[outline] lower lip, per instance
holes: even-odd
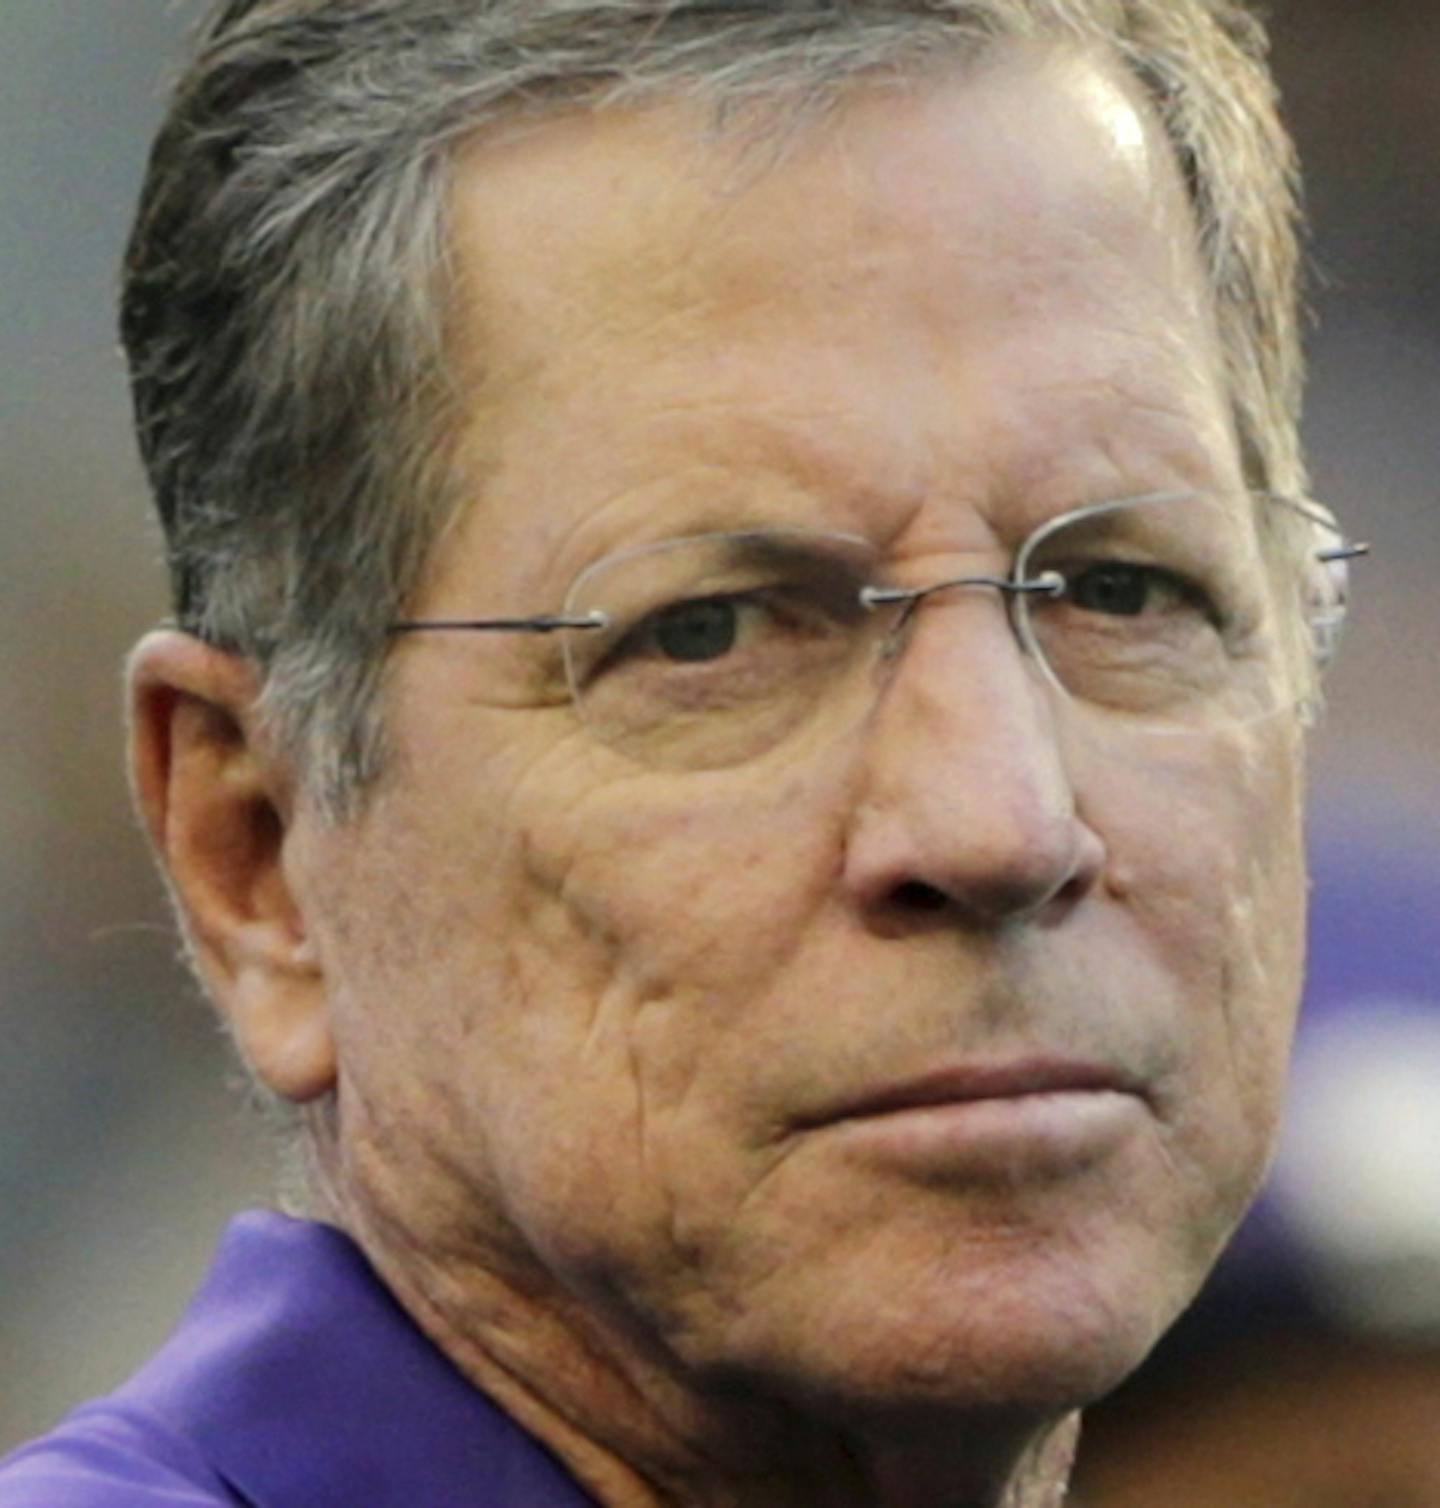
[[[857,1117],[830,1127],[855,1151],[931,1171],[975,1177],[1063,1175],[1101,1160],[1135,1132],[1146,1112],[1137,1096],[1112,1090],[1062,1090],[1047,1092],[946,1102]]]

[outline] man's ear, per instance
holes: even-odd
[[[289,774],[265,749],[256,712],[258,677],[250,663],[180,632],[158,631],[143,639],[132,655],[129,671],[131,773],[137,804],[170,885],[198,971],[256,1074],[277,1094],[296,1103],[316,1098],[333,1087],[336,1070],[324,975],[302,910],[287,879],[283,855],[295,808]]]

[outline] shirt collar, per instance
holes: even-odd
[[[461,1375],[402,1311],[348,1237],[328,1226],[256,1211],[231,1224],[210,1274],[173,1338],[120,1395],[197,1443],[221,1475],[258,1508],[415,1508],[594,1508],[593,1502],[549,1453]]]

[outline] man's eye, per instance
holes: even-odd
[[[737,601],[728,597],[713,597],[677,603],[662,610],[650,624],[644,636],[662,656],[678,663],[700,663],[721,658],[735,648],[740,628]]]
[[[1138,617],[1146,613],[1184,608],[1198,609],[1211,617],[1203,592],[1172,572],[1146,565],[1113,561],[1093,565],[1077,572],[1066,573],[1066,597],[1074,605],[1087,611],[1114,617]]]

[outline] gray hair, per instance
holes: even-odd
[[[389,623],[401,614],[444,526],[460,505],[450,457],[460,407],[446,350],[449,171],[459,146],[490,124],[528,114],[629,103],[688,89],[727,111],[753,102],[825,103],[861,74],[913,71],[967,57],[1000,40],[1054,37],[1104,47],[1139,81],[1163,123],[1188,186],[1217,314],[1238,434],[1252,486],[1290,494],[1304,486],[1297,432],[1303,369],[1297,309],[1297,194],[1291,146],[1278,120],[1262,27],[1238,0],[223,0],[209,17],[156,144],[126,267],[121,325],[131,367],[139,440],[166,532],[176,616],[183,627],[258,664],[267,726],[304,772],[307,790],[335,820],[351,811],[384,764],[380,692]]]

